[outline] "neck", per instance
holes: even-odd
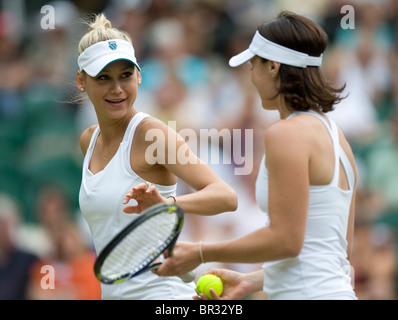
[[[278,100],[279,100],[278,109],[280,116],[281,119],[286,119],[289,115],[293,113],[294,111],[286,102],[282,95],[280,93]]]
[[[104,145],[112,144],[115,140],[119,140],[124,134],[131,120],[137,113],[137,111],[133,109],[131,113],[127,114],[123,118],[115,120],[106,119],[102,119],[98,116],[98,121],[100,129],[101,138]]]

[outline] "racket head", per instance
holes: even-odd
[[[144,211],[140,215],[117,234],[102,250],[95,261],[94,270],[95,275],[103,284],[112,284],[119,283],[138,275],[145,271],[152,269],[155,264],[153,263],[161,254],[167,250],[171,251],[181,231],[184,221],[184,214],[181,208],[174,204],[168,204],[162,203],[153,206]],[[154,238],[154,234],[160,230],[154,230],[154,226],[159,226],[162,230],[155,244]],[[121,259],[127,263],[120,262]],[[137,239],[141,240],[138,243]]]

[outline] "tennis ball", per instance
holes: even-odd
[[[206,274],[199,278],[199,279],[196,284],[196,290],[198,294],[204,293],[207,297],[208,298],[212,300],[213,299],[209,289],[212,288],[217,294],[219,296],[222,294],[223,290],[223,284],[220,278],[219,277],[212,274]]]

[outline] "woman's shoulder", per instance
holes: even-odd
[[[96,124],[84,130],[80,137],[80,147],[83,154],[84,155],[85,155],[89,146],[92,136],[94,132],[98,126],[98,124]]]
[[[167,125],[166,123],[155,117],[151,116],[148,116],[141,120],[136,129],[135,134],[140,140],[142,138],[147,141],[149,140],[147,138],[159,137],[160,134],[162,137],[167,138],[170,133],[175,134],[175,130]]]
[[[141,120],[137,127],[137,130],[141,130],[146,131],[152,129],[161,129],[167,127],[167,126],[164,122],[157,118],[153,116],[148,115]]]
[[[310,137],[302,121],[297,121],[296,117],[288,119],[282,119],[275,122],[266,130],[264,139],[265,143],[265,151],[268,159],[270,153],[282,156],[285,154],[285,156],[292,157],[293,154],[296,158],[298,155],[303,156],[309,152],[310,142]]]
[[[281,142],[285,140],[289,141],[298,137],[298,136],[303,134],[303,127],[301,121],[296,121],[297,119],[292,118],[290,119],[281,119],[273,123],[265,132],[265,138],[268,139],[277,140]]]
[[[266,130],[265,134],[273,138],[286,139],[298,139],[311,140],[316,137],[319,130],[323,128],[324,124],[318,119],[312,115],[306,113],[302,113],[285,119],[281,119],[277,121],[273,124]]]

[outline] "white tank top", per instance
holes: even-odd
[[[127,205],[121,204],[125,194],[134,186],[145,181],[132,170],[130,163],[130,151],[136,127],[148,115],[143,113],[137,113],[130,122],[118,149],[114,156],[103,170],[95,174],[89,170],[89,166],[95,145],[101,129],[97,127],[94,132],[84,159],[81,186],[79,196],[79,200],[81,211],[89,226],[96,251],[98,254],[113,237],[129,223],[139,215],[123,213],[123,207],[135,204],[133,199]],[[139,276],[118,284],[110,285],[101,284],[103,299],[131,299],[144,300],[191,299],[195,292],[193,283],[185,284],[179,277],[159,277],[148,271]],[[154,184],[162,196],[175,196],[176,190],[176,185],[167,186]]]
[[[264,263],[264,282],[263,289],[269,299],[356,299],[351,283],[350,272],[350,265],[347,259],[347,242],[346,238],[349,214],[355,182],[354,172],[348,159],[339,142],[339,136],[336,124],[329,117],[330,127],[324,118],[313,111],[308,112],[295,112],[287,118],[303,113],[314,115],[323,122],[329,133],[333,142],[335,158],[334,176],[330,184],[319,186],[310,186],[308,210],[304,243],[301,252],[297,257]],[[261,209],[266,212],[268,211],[268,175],[264,157],[261,163],[256,183],[256,199]],[[340,160],[345,171],[348,180],[349,190],[342,190],[338,185]]]

